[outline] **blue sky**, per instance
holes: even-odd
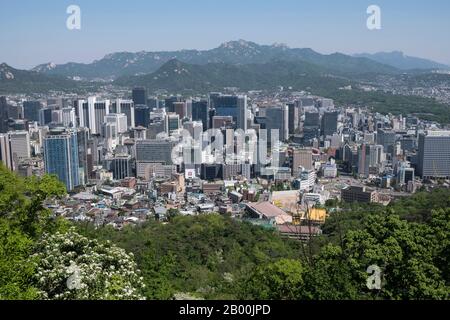
[[[410,55],[433,59],[450,65],[450,1],[446,0],[338,0],[126,0],[0,0],[0,60],[18,68],[30,68],[45,62],[65,63],[69,61],[88,62],[102,58],[105,54],[120,51],[148,51],[190,49],[208,49],[216,47],[225,41],[243,39],[263,44],[284,43],[292,47],[309,47],[321,53],[331,53],[335,52],[352,53],[400,50]],[[382,12],[382,30],[370,31],[366,28],[367,7],[372,4],[380,5]],[[69,31],[66,27],[66,8],[72,4],[79,5],[82,13],[81,30]]]

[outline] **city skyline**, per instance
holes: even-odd
[[[135,1],[131,3],[107,3],[103,1],[89,2],[84,0],[72,1],[41,1],[37,3],[24,0],[1,5],[3,14],[0,20],[0,41],[6,44],[0,55],[0,61],[20,69],[29,69],[43,63],[53,62],[59,64],[70,62],[90,63],[114,52],[171,51],[186,49],[206,50],[214,48],[227,41],[243,39],[261,44],[283,43],[294,48],[310,48],[324,54],[339,52],[346,54],[402,51],[408,55],[429,59],[450,65],[450,44],[438,39],[445,39],[446,31],[450,29],[450,22],[444,17],[450,6],[447,1],[437,1],[431,6],[423,2],[408,3],[404,1],[389,2],[385,1],[341,1],[337,4],[329,1],[311,2],[286,0],[281,3],[273,1],[239,3],[233,0],[226,3],[199,1],[192,2],[176,1],[165,3],[158,1]],[[68,30],[66,26],[67,15],[66,10],[69,5],[78,5],[81,9],[81,30]],[[381,30],[367,30],[367,7],[374,4],[381,8]]]

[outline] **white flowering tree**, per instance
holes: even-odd
[[[73,300],[130,300],[145,299],[140,293],[144,286],[143,280],[131,254],[127,254],[124,250],[113,245],[109,242],[103,244],[80,235],[72,229],[65,233],[57,233],[44,236],[42,240],[38,242],[36,253],[30,259],[36,266],[36,282],[42,299]]]

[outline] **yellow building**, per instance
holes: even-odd
[[[327,213],[325,209],[315,208],[313,208],[309,210],[309,219],[313,222],[320,223],[324,223],[327,217]],[[298,225],[300,225],[302,220],[307,220],[308,218],[305,211],[301,211],[293,215],[293,224]]]
[[[327,215],[326,209],[318,208],[313,208],[309,210],[309,219],[315,222],[317,222],[324,223],[326,219]],[[304,219],[307,219],[306,214],[304,215]]]

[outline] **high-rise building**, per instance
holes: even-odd
[[[58,125],[62,125],[63,123],[63,114],[61,109],[52,109],[51,116],[52,114],[52,123]]]
[[[134,103],[134,105],[147,105],[147,91],[145,88],[141,87],[137,87],[132,90],[132,99]]]
[[[138,140],[135,145],[136,153],[136,168],[138,177],[143,177],[145,176],[148,165],[158,163],[164,165],[172,165],[172,150],[175,145],[175,143],[171,141],[161,140]]]
[[[109,171],[113,173],[113,179],[117,180],[121,180],[132,176],[131,163],[131,156],[127,154],[117,154],[112,157],[108,158],[105,159],[105,168]]]
[[[78,150],[79,166],[80,170],[79,171],[80,177],[79,179],[80,185],[85,185],[87,182],[90,175],[88,163],[88,155],[91,151],[89,149],[89,128],[77,128],[77,142]]]
[[[23,119],[23,106],[21,105],[14,105],[10,104],[9,106],[8,104],[8,118],[11,119],[17,120],[18,119]]]
[[[75,108],[70,107],[68,108],[64,108],[60,111],[62,111],[62,124],[66,127],[76,127],[76,123]]]
[[[74,103],[75,111],[77,119],[78,127],[85,128],[89,128],[89,106],[87,101],[85,100],[75,100]]]
[[[165,140],[158,140],[140,140],[136,141],[136,160],[139,161],[158,163],[168,164],[172,164],[172,149],[174,145],[174,142]]]
[[[419,135],[419,144],[418,165],[417,167],[418,175],[424,179],[431,178],[450,178],[450,131],[428,131],[425,133]]]
[[[313,127],[319,127],[320,121],[320,116],[319,112],[315,111],[306,111],[305,114],[304,126]]]
[[[185,103],[186,103],[186,116],[187,118],[192,120],[192,99],[187,99]]]
[[[147,101],[147,105],[150,109],[152,111],[159,108],[159,100],[156,98],[148,98]]]
[[[298,175],[303,169],[305,170],[309,170],[313,169],[313,154],[312,149],[297,149],[293,151],[292,168],[292,172],[294,176],[298,176]]]
[[[121,114],[125,114],[127,118],[127,123],[128,129],[134,128],[136,126],[135,121],[135,105],[133,101],[129,100],[125,100],[117,99],[112,102],[112,107],[110,112],[113,113]]]
[[[178,114],[172,113],[168,113],[167,115],[166,113],[165,124],[165,129],[166,133],[170,135],[171,134],[175,131],[179,129],[181,127],[180,122],[180,118]]]
[[[100,101],[95,97],[89,97],[87,102],[83,100],[79,100],[77,103],[79,122],[79,126],[88,128],[91,130],[91,134],[100,134],[104,120],[105,116],[109,114],[110,112],[111,105],[109,100]]]
[[[214,116],[212,119],[212,128],[215,129],[225,129],[234,128],[233,116]]]
[[[125,114],[119,114],[111,113],[107,115],[106,115],[104,119],[105,124],[106,123],[111,123],[115,124],[117,131],[118,135],[119,134],[127,132],[127,118]]]
[[[50,133],[44,140],[44,155],[45,173],[56,175],[60,181],[64,183],[68,191],[72,191],[75,187],[80,185],[79,172],[79,157],[78,150],[77,133],[71,130],[69,131],[55,131]]]
[[[26,159],[30,158],[31,154],[30,139],[28,131],[14,131],[9,133],[10,153],[11,155],[13,170],[17,170],[20,160]]]
[[[392,153],[394,145],[395,145],[396,141],[396,134],[395,132],[390,130],[378,129],[377,134],[377,144],[381,145],[384,147],[384,151],[387,153]]]
[[[38,122],[39,120],[39,111],[42,107],[42,106],[41,102],[37,101],[24,101],[23,104],[24,114],[24,118],[31,121],[35,121]]]
[[[165,108],[167,113],[171,112],[171,113],[175,112],[175,108],[174,103],[179,102],[181,102],[181,98],[177,96],[171,96],[173,97],[166,98],[165,101]]]
[[[272,138],[272,130],[278,130],[278,139],[285,142],[289,137],[289,124],[288,106],[283,105],[283,106],[270,107],[266,108],[265,112],[266,116],[265,124],[267,131],[267,137],[269,143]]]
[[[408,166],[401,166],[398,171],[397,180],[397,184],[401,186],[406,186],[410,181],[414,182],[415,176],[415,169]]]
[[[147,128],[149,127],[150,123],[150,114],[151,110],[148,106],[144,105],[136,105],[135,108],[135,125],[136,127],[141,126]]]
[[[52,121],[52,114],[53,110],[49,108],[44,108],[39,110],[39,124],[42,126],[44,126],[51,123]]]
[[[156,139],[157,135],[161,133],[165,132],[165,122],[163,121],[158,121],[150,123],[149,127],[147,131],[147,138],[150,139]]]
[[[174,113],[178,114],[180,118],[181,119],[185,119],[183,118],[187,117],[187,107],[186,102],[174,102],[173,105]]]
[[[417,140],[416,136],[412,135],[405,135],[400,139],[401,148],[403,151],[404,152],[411,152],[416,149],[417,145]]]
[[[358,174],[362,176],[367,177],[371,174],[377,174],[380,163],[385,160],[385,155],[383,150],[383,146],[379,145],[374,145],[362,144],[358,152]]]
[[[303,140],[305,145],[309,146],[313,145],[314,140],[319,138],[320,134],[320,128],[317,126],[304,126],[303,129]]]
[[[183,128],[187,130],[190,134],[192,138],[196,141],[201,141],[201,137],[203,132],[203,127],[202,122],[196,121],[188,121],[183,124]]]
[[[99,134],[101,133],[101,129],[104,122],[105,116],[109,114],[110,102],[109,100],[101,101],[97,101],[94,97],[94,99],[89,98],[89,108],[90,120],[94,119],[92,120],[94,121],[90,121],[90,125],[91,133],[94,134]]]
[[[322,117],[322,121],[321,134],[324,136],[331,136],[335,133],[337,133],[338,120],[339,112],[335,111],[330,111],[332,112],[325,112]]]
[[[210,97],[215,109],[215,116],[231,116],[235,125],[235,129],[241,129],[246,131],[247,127],[247,96],[221,95],[217,96]]]
[[[296,131],[298,127],[299,121],[299,109],[296,104],[297,103],[290,103],[288,104],[289,120],[289,134],[294,134]]]
[[[0,98],[0,133],[6,133],[8,130],[8,106],[7,102],[6,97],[2,96]]]
[[[7,134],[0,134],[0,162],[2,162],[8,169],[13,170],[13,166],[12,162],[10,146],[9,139],[9,135]]]
[[[205,100],[196,100],[192,101],[192,120],[195,121],[201,121],[203,125],[203,130],[207,130],[209,128],[208,123],[208,111],[209,113],[208,102]]]

